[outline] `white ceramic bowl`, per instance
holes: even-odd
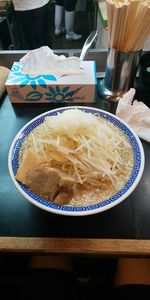
[[[140,180],[143,173],[145,160],[143,147],[138,137],[132,130],[129,126],[116,116],[103,110],[98,109],[89,107],[77,106],[70,106],[72,107],[67,107],[55,109],[42,114],[38,116],[26,124],[18,133],[14,139],[10,148],[8,158],[8,164],[10,175],[16,187],[21,194],[29,201],[36,206],[42,209],[56,214],[72,216],[80,216],[96,214],[109,209],[115,206],[121,202],[131,194],[136,187]],[[36,127],[44,121],[45,116],[53,116],[68,109],[72,109],[77,108],[86,112],[95,113],[99,115],[107,120],[112,123],[123,132],[128,139],[131,145],[134,155],[134,163],[130,178],[122,189],[111,197],[99,203],[91,205],[85,206],[64,206],[58,205],[52,202],[47,201],[29,190],[28,188],[18,182],[15,178],[16,173],[19,165],[18,162],[19,154],[22,144],[30,132]]]

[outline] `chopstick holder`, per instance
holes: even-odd
[[[143,102],[135,100],[133,102],[133,99],[135,94],[135,90],[136,89],[132,88],[119,100],[116,111],[116,115],[126,122],[140,138],[148,142],[150,142],[150,109]]]

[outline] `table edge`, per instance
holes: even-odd
[[[137,256],[142,257],[140,256],[144,256],[150,257],[150,240],[144,240],[122,239],[95,239],[81,238],[83,239],[77,238],[57,238],[23,237],[0,237],[0,253],[23,253],[51,254],[55,255],[60,254],[78,255],[111,256]]]

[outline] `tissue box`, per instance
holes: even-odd
[[[20,62],[14,62],[9,75],[5,84],[6,89],[11,102],[14,103],[86,103],[95,102],[96,86],[97,82],[96,75],[96,66],[95,61],[83,61],[81,67],[83,70],[82,74],[65,75],[58,77],[52,74],[46,75],[38,75],[34,76],[22,74],[22,66]]]

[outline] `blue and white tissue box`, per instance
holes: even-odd
[[[5,84],[6,90],[10,100],[13,103],[86,103],[95,102],[96,94],[96,87],[97,83],[96,72],[96,65],[95,61],[82,61],[82,73],[80,74],[67,75],[65,74],[59,77],[53,74],[43,75],[27,75],[22,72],[22,67],[21,62],[14,62],[13,66]]]

